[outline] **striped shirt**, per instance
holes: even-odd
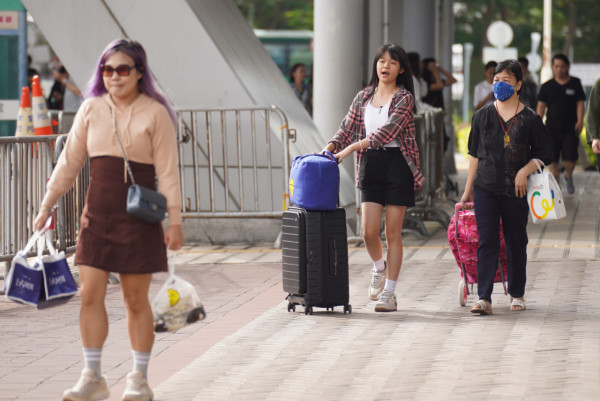
[[[354,99],[347,114],[343,120],[338,131],[329,143],[335,144],[333,153],[337,153],[356,141],[368,138],[371,148],[376,149],[380,148],[394,139],[399,143],[399,147],[405,159],[413,174],[415,190],[420,190],[423,186],[425,179],[420,169],[420,162],[419,153],[415,136],[415,125],[413,116],[414,100],[412,94],[402,86],[391,100],[387,122],[373,133],[366,134],[364,119],[365,109],[374,92],[370,87],[359,92]],[[357,187],[361,160],[366,149],[357,152],[357,160],[356,183]]]

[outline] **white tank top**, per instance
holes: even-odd
[[[387,123],[388,119],[389,109],[391,101],[385,105],[381,107],[375,107],[371,104],[370,100],[367,105],[365,110],[364,121],[366,133],[367,135],[372,133]],[[384,145],[384,147],[397,147],[399,146],[396,139],[393,139],[392,141]]]

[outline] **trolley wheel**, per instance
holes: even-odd
[[[311,315],[313,314],[313,310],[312,306],[305,306],[305,311],[304,309],[305,315]]]
[[[464,280],[462,278],[459,282],[458,291],[458,297],[460,305],[464,307],[466,305],[468,294],[468,290]]]
[[[289,303],[288,302],[288,306],[287,308],[288,312],[293,311],[295,312],[295,304]]]
[[[353,313],[352,312],[352,306],[349,304],[344,306],[344,314],[348,313],[349,314]]]

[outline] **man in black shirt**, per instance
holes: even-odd
[[[556,179],[559,179],[559,168],[558,164],[561,154],[565,167],[565,182],[569,195],[575,192],[572,175],[578,156],[579,134],[582,128],[584,113],[585,93],[579,79],[569,75],[570,62],[564,54],[555,54],[552,59],[552,70],[555,77],[543,84],[538,95],[537,114],[543,117],[546,112],[546,127],[554,142],[554,152],[551,170]]]

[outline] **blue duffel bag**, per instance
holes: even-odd
[[[292,165],[289,182],[290,200],[293,205],[310,210],[336,210],[339,191],[340,177],[337,160],[331,152],[325,150],[325,154],[309,154],[295,158]]]

